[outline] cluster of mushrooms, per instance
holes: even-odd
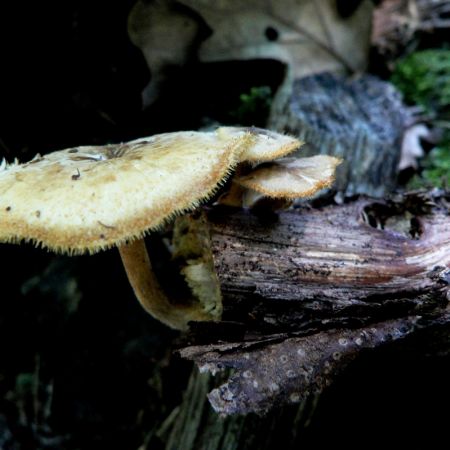
[[[101,146],[86,146],[58,151],[37,157],[25,164],[0,164],[0,242],[15,243],[29,241],[56,252],[72,254],[94,253],[114,246],[118,247],[128,278],[140,303],[155,318],[175,329],[186,329],[190,321],[203,321],[217,318],[199,302],[183,305],[173,305],[162,290],[152,270],[144,239],[145,234],[156,229],[175,216],[194,209],[213,196],[236,169],[236,175],[231,182],[232,203],[239,203],[244,190],[274,198],[293,198],[310,196],[333,182],[335,169],[340,162],[338,158],[322,155],[305,158],[281,159],[302,145],[297,139],[266,130],[252,128],[222,127],[210,132],[180,132],[160,134],[122,144]]]

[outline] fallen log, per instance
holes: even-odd
[[[206,333],[209,341],[180,350],[183,357],[195,360],[203,370],[215,372],[229,367],[237,370],[230,380],[209,395],[213,407],[222,414],[255,412],[262,413],[279,404],[302,401],[312,392],[320,391],[332,381],[333,377],[363,350],[404,338],[419,330],[448,325],[450,318],[448,303],[450,296],[450,195],[443,192],[413,193],[386,201],[362,198],[343,204],[314,209],[306,207],[269,216],[272,220],[241,211],[213,207],[207,214],[215,269],[220,282],[224,312],[222,324],[198,324],[196,330],[203,340]]]

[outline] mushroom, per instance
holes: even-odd
[[[72,254],[92,253],[115,246],[118,247],[128,278],[140,303],[151,315],[172,328],[186,329],[189,321],[210,320],[217,318],[200,304],[172,305],[160,286],[154,274],[143,238],[145,234],[158,228],[175,215],[195,208],[214,194],[239,162],[258,159],[266,160],[271,155],[279,156],[289,153],[299,146],[299,140],[264,130],[222,127],[212,132],[181,132],[161,134],[123,144],[102,146],[87,146],[62,150],[42,156],[38,155],[28,163],[7,165],[4,161],[0,167],[0,241],[15,243],[29,241],[54,251]]]
[[[310,157],[283,158],[298,149],[303,143],[299,141],[295,147],[288,136],[283,136],[271,131],[254,128],[250,131],[258,134],[258,143],[249,147],[243,152],[233,178],[233,183],[229,190],[222,195],[218,202],[230,206],[241,206],[254,205],[263,197],[270,197],[274,205],[281,205],[292,199],[303,197],[311,197],[320,190],[330,186],[334,181],[335,168],[343,161],[338,158],[326,155],[318,155]],[[243,132],[241,128],[229,128],[230,132],[238,135]],[[268,145],[271,141],[277,139],[278,146]]]
[[[335,170],[337,166],[341,163],[340,159],[326,155],[316,155],[316,156],[301,158],[289,158],[258,167],[246,175],[239,177],[235,180],[238,184],[246,188],[251,189],[268,197],[277,198],[284,198],[291,199],[301,197],[309,197],[313,195],[318,191],[329,186],[333,183]]]

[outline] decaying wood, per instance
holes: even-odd
[[[450,324],[450,309],[443,309],[427,316],[414,315],[399,319],[375,323],[370,326],[356,329],[335,330],[331,332],[322,332],[302,337],[292,337],[288,334],[267,337],[265,341],[256,340],[251,342],[232,344],[218,344],[206,346],[192,346],[181,351],[182,356],[196,361],[201,370],[215,373],[222,370],[231,368],[235,370],[229,380],[209,393],[208,397],[215,411],[224,415],[233,414],[246,414],[250,412],[264,413],[277,406],[305,401],[313,393],[319,393],[332,382],[341,371],[364,350],[371,349],[409,336],[413,333],[428,328]]]
[[[364,349],[372,348],[411,335],[416,331],[450,323],[448,304],[450,296],[450,196],[443,193],[428,194],[411,194],[388,202],[364,198],[344,204],[309,210],[305,208],[278,214],[271,223],[248,213],[221,208],[213,208],[208,215],[215,266],[222,288],[225,323],[210,327],[208,343],[182,349],[181,355],[197,362],[202,369],[216,372],[228,367],[237,370],[226,383],[208,394],[214,409],[222,414],[257,412],[265,412],[275,405],[302,401],[312,392],[320,391],[352,360]],[[232,335],[227,330],[227,320],[235,331]]]
[[[370,75],[365,75],[352,79],[329,73],[324,73],[292,81],[287,80],[283,88],[278,92],[273,104],[268,127],[277,131],[290,133],[305,141],[306,145],[301,150],[301,155],[328,154],[342,158],[344,162],[338,170],[335,188],[347,195],[364,194],[375,196],[382,196],[392,191],[395,187],[400,145],[406,123],[409,119],[409,115],[402,103],[400,94],[392,85]]]
[[[348,322],[364,323],[375,318],[404,316],[409,312],[422,312],[446,303],[447,282],[450,278],[450,219],[445,199],[410,195],[399,201],[386,202],[365,198],[342,205],[315,209],[303,208],[278,214],[271,225],[250,213],[213,210],[209,215],[212,231],[212,243],[216,269],[222,288],[225,320],[245,321],[247,328],[275,331],[290,329],[307,330],[318,327],[341,325]],[[249,311],[250,315],[244,316],[242,311]]]

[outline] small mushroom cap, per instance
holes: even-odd
[[[94,252],[141,237],[149,230],[156,228],[173,215],[192,208],[212,195],[238,162],[242,152],[255,138],[249,133],[231,134],[216,132],[182,132],[162,134],[119,145],[81,147],[54,152],[21,165],[15,164],[0,167],[0,241],[6,242],[31,241],[55,251],[74,253]]]
[[[223,127],[218,129],[218,132],[226,133],[229,136],[241,136],[247,133],[253,134],[255,140],[241,153],[240,161],[254,163],[271,161],[275,159],[283,157],[291,153],[301,147],[304,144],[296,138],[268,130],[254,127],[247,128],[243,127]]]
[[[276,198],[290,198],[307,197],[311,196],[321,189],[328,187],[333,183],[335,170],[342,161],[337,158],[325,155],[317,155],[317,156],[294,159],[287,159],[274,163],[269,166],[258,167],[249,174],[236,180],[240,185],[258,192],[266,196]]]

